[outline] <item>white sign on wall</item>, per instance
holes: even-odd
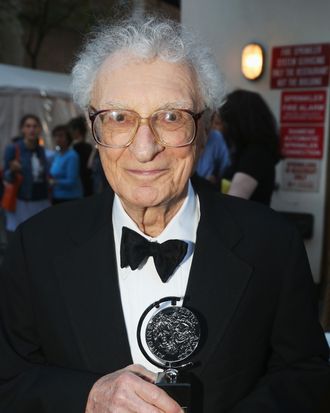
[[[320,179],[320,160],[299,160],[289,159],[282,162],[282,190],[289,191],[317,192],[319,191]]]

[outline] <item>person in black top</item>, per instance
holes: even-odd
[[[223,132],[231,153],[231,166],[227,171],[226,178],[232,181],[229,189],[228,194],[260,202],[269,205],[271,201],[271,197],[275,184],[275,167],[280,158],[279,151],[279,141],[276,123],[274,116],[264,100],[258,93],[245,90],[237,90],[227,95],[225,102],[220,108],[219,112],[223,125]]]
[[[79,116],[70,120],[68,124],[69,129],[71,134],[73,138],[73,146],[74,150],[78,153],[80,160],[80,176],[83,187],[84,196],[92,195],[93,191],[93,185],[92,180],[91,171],[88,167],[88,161],[92,151],[92,145],[86,142],[87,126],[84,116]]]

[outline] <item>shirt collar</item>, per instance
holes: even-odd
[[[125,226],[135,231],[149,240],[164,242],[169,239],[180,239],[189,242],[195,243],[197,228],[200,217],[200,210],[198,197],[195,193],[190,181],[189,182],[187,195],[181,207],[159,236],[153,238],[148,236],[139,230],[139,228],[126,212],[123,207],[119,197],[115,194],[114,198],[112,218],[113,216],[113,225],[115,236],[115,238],[120,239],[121,237],[122,227]]]

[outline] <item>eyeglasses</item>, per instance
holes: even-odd
[[[136,112],[132,110],[118,109],[107,109],[89,113],[89,117],[92,123],[92,133],[96,142],[102,146],[113,148],[121,148],[128,147],[133,141],[138,129],[142,123],[147,123],[154,135],[157,142],[163,146],[170,147],[182,147],[191,144],[194,140],[197,133],[198,121],[205,112],[195,113],[186,109],[171,109],[157,110],[148,117],[142,117]]]

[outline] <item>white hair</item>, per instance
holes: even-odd
[[[99,69],[105,60],[114,53],[122,51],[128,52],[141,59],[147,59],[158,58],[167,62],[186,64],[196,73],[198,91],[206,108],[215,111],[220,105],[224,91],[222,78],[214,58],[208,49],[199,42],[195,36],[178,23],[164,18],[151,16],[146,17],[134,16],[112,25],[103,24],[90,34],[82,50],[78,56],[72,71],[72,91],[75,102],[85,110],[90,103],[91,92]]]

